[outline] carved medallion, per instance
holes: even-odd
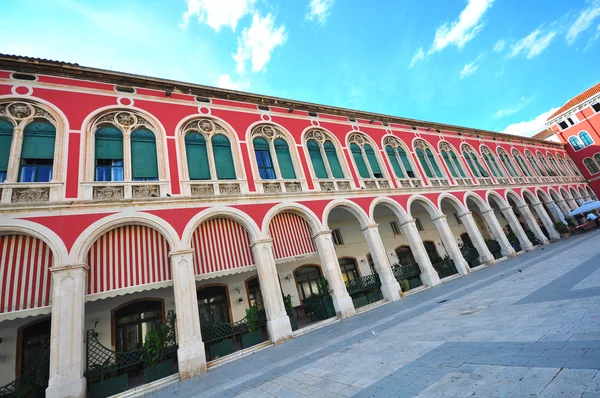
[[[138,198],[159,197],[160,195],[160,189],[158,185],[134,185],[132,188],[132,198]]]
[[[36,202],[44,202],[49,201],[49,196],[50,188],[15,188],[12,190],[11,201],[13,203]]]
[[[92,194],[93,199],[105,200],[108,199],[124,199],[124,186],[111,186],[107,187],[101,186],[97,186],[93,188],[93,196]]]

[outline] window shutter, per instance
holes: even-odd
[[[396,153],[394,149],[390,145],[386,146],[386,152],[389,160],[394,170],[396,177],[401,178],[405,178],[405,177],[396,157]]]
[[[425,157],[425,153],[420,149],[416,149],[416,153],[420,163],[425,173],[426,177],[430,178],[434,177],[426,161]]]
[[[190,180],[211,180],[205,137],[200,133],[196,132],[190,132],[185,137],[186,154],[188,167],[188,171]]]
[[[426,149],[426,154],[429,159],[434,170],[435,174],[438,178],[442,178],[444,176],[443,175],[440,170],[433,154],[430,149]]]
[[[414,175],[410,162],[408,158],[407,154],[403,148],[398,147],[396,149],[399,155],[405,171],[409,174],[408,177],[411,177],[411,172]]]
[[[236,175],[234,162],[232,154],[230,140],[224,135],[218,134],[212,137],[212,144],[215,166],[217,174],[217,178],[220,180],[232,179],[236,179]]]
[[[373,149],[369,144],[365,144],[364,146],[364,150],[370,165],[375,178],[383,178],[383,174],[378,163],[375,153]]]
[[[24,131],[21,158],[24,159],[54,159],[55,141],[56,129],[52,124],[46,121],[34,121],[25,127]]]
[[[313,140],[309,140],[307,143],[307,147],[312,164],[313,168],[316,178],[328,178],[327,170],[324,163],[319,144]]]
[[[279,165],[281,176],[284,179],[296,179],[296,176],[292,160],[287,142],[281,138],[277,138],[274,142],[275,151]]]
[[[449,169],[452,176],[453,177],[458,177],[458,176],[454,167],[450,159],[447,151],[443,150],[442,152],[441,150],[442,156],[443,158],[445,163]]]
[[[337,151],[335,145],[330,141],[326,141],[324,144],[324,148],[329,166],[331,170],[332,174],[334,178],[344,178],[344,174],[340,163],[337,155]]]
[[[463,155],[465,158],[469,167],[473,173],[475,177],[479,178],[481,176],[478,169],[473,165],[472,160],[468,152],[463,152]]]
[[[460,177],[465,178],[466,178],[466,176],[465,172],[456,155],[453,151],[452,153],[451,151],[450,156],[455,166],[457,171],[460,175]]]
[[[0,171],[6,172],[8,169],[8,165],[12,140],[13,132],[13,125],[8,121],[4,119],[0,119]]]
[[[119,129],[113,126],[103,126],[95,132],[95,159],[99,159],[123,160],[123,134]]]
[[[359,146],[355,144],[351,144],[350,147],[359,175],[362,178],[369,178],[371,177],[364,161],[361,150]]]
[[[157,151],[156,150],[156,138],[153,132],[145,128],[141,128],[134,131],[131,135],[131,157],[132,177],[135,179],[158,179]]]

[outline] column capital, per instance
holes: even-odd
[[[460,218],[462,218],[466,216],[472,215],[472,212],[470,211],[465,211],[467,212],[457,213],[457,217]]]
[[[50,270],[53,273],[67,272],[69,271],[81,269],[86,272],[89,271],[89,266],[86,264],[81,263],[83,264],[64,265],[51,267]]]
[[[494,209],[492,208],[488,208],[480,212],[482,216],[483,215],[488,214],[492,214],[494,213]],[[501,208],[500,210],[502,210]]]
[[[184,249],[182,250],[176,250],[169,252],[169,257],[171,257],[179,255],[193,254],[195,250],[191,249]]]
[[[322,230],[324,231],[319,231],[311,236],[314,239],[320,236],[324,236],[331,235],[332,231],[330,230]]]
[[[435,222],[441,220],[446,220],[447,216],[444,214],[442,214],[434,218],[431,218],[432,222]]]
[[[410,219],[408,219],[403,222],[402,222],[398,225],[402,226],[406,224],[414,224],[416,223],[416,219],[412,218]]]
[[[521,204],[523,205],[519,205],[518,204],[517,209],[521,210],[519,209],[523,209],[525,208],[529,209],[529,205],[527,204]]]
[[[264,238],[266,239],[259,239],[252,242],[251,241],[250,247],[253,247],[257,245],[268,244],[272,244],[273,240],[274,239],[268,238]]]
[[[374,229],[378,228],[379,224],[375,223],[376,224],[370,224],[365,227],[366,228],[361,228],[361,232],[364,231],[365,231],[369,229]]]

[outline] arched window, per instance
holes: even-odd
[[[99,128],[95,134],[95,156],[96,162],[95,181],[124,181],[123,156],[123,133],[118,129],[110,124]]]
[[[141,348],[146,340],[146,336],[153,326],[157,326],[163,323],[163,305],[162,301],[156,300],[145,300],[143,301],[138,301],[115,310],[114,316],[115,318],[114,324],[115,330],[115,347],[116,351],[132,351]]]
[[[547,176],[547,173],[542,169],[537,161],[531,152],[526,150],[525,153],[527,159],[534,169],[538,176]]]
[[[298,290],[300,294],[300,300],[302,301],[313,295],[317,295],[322,293],[319,288],[321,280],[322,275],[321,274],[320,267],[316,266],[308,265],[310,266],[302,266],[298,268],[294,271],[294,275]]]
[[[511,159],[508,154],[503,148],[499,148],[498,150],[499,156],[506,169],[507,169],[511,177],[520,177],[523,175],[522,174],[518,169]]]
[[[0,119],[0,182],[4,182],[7,176],[13,133],[14,126],[11,122],[5,119]]]
[[[183,129],[185,148],[187,161],[189,180],[233,180],[237,179],[237,175],[230,140],[226,134],[226,130],[219,124],[209,119],[196,119],[187,123]]]
[[[558,175],[566,176],[567,175],[565,170],[560,166],[552,154],[548,153],[547,156],[551,164],[556,171]]]
[[[558,161],[561,167],[566,173],[565,175],[570,176],[574,176],[574,175],[571,169],[564,160],[561,156],[557,156]]]
[[[569,164],[572,170],[577,176],[582,177],[582,175],[579,169],[570,157],[567,157],[568,164]]]
[[[597,164],[600,165],[600,153],[596,153],[594,156],[594,159]]]
[[[348,282],[349,281],[360,278],[358,271],[358,267],[355,258],[343,258],[339,260],[339,264],[343,278],[344,282]]]
[[[598,166],[594,160],[590,158],[587,158],[583,161],[589,173],[593,175],[594,174],[598,173],[600,171],[598,167]]]
[[[156,138],[153,132],[146,128],[141,127],[131,133],[131,157],[132,179],[134,181],[151,181],[158,180],[158,169],[156,145]]]
[[[537,156],[545,171],[549,176],[556,176],[556,172],[551,168],[547,160],[542,154],[542,153],[538,151],[537,154]]]
[[[399,264],[403,266],[415,265],[417,263],[409,246],[401,246],[395,249],[396,255],[398,259]]]
[[[445,178],[444,177],[441,171],[433,153],[427,143],[423,140],[415,140],[413,144],[415,152],[423,169],[425,173],[426,177],[431,178]]]
[[[198,307],[201,321],[208,318],[212,321],[227,324],[231,322],[229,310],[229,298],[226,286],[213,286],[200,287],[197,292]]]
[[[355,133],[349,136],[348,141],[353,158],[361,178],[385,178],[380,167],[375,151],[366,137],[362,134]]]
[[[581,140],[576,136],[570,136],[568,140],[571,145],[575,151],[576,151],[580,150],[584,148],[584,146]]]
[[[387,156],[397,178],[416,178],[416,175],[410,162],[408,155],[401,142],[396,137],[385,137],[384,144]]]
[[[23,132],[23,141],[21,153],[21,158],[19,178],[19,182],[48,182],[52,180],[56,130],[54,126],[49,122],[45,120],[35,120],[26,126]]]
[[[441,259],[441,258],[437,250],[435,243],[431,241],[423,241],[423,244],[428,255],[430,259],[433,264],[438,263]]]
[[[324,131],[316,129],[315,130],[311,130],[306,133],[306,144],[309,155],[316,178],[321,179],[330,179],[345,178],[339,159],[336,148],[331,139]]]
[[[451,174],[455,178],[467,178],[466,174],[462,166],[459,161],[457,156],[450,144],[443,142],[439,145],[441,154],[444,161]]]
[[[488,167],[492,172],[493,176],[497,178],[505,177],[503,170],[499,166],[498,161],[497,163],[496,158],[491,150],[486,146],[482,146],[481,150],[484,160],[488,166]]]
[[[527,163],[524,160],[524,159],[521,154],[515,149],[513,149],[512,153],[523,173],[524,173],[526,177],[533,177],[533,174]]]
[[[265,180],[280,179],[296,179],[296,174],[294,165],[288,144],[283,134],[276,127],[269,125],[261,125],[254,128],[252,132],[254,150],[260,178]]]
[[[481,164],[477,155],[475,151],[471,146],[467,144],[463,144],[461,148],[465,159],[469,167],[473,173],[476,178],[480,178],[484,177],[485,178],[489,177],[489,174]]]
[[[583,142],[583,146],[586,147],[594,144],[594,142],[593,140],[587,131],[581,131],[578,135],[582,142]]]

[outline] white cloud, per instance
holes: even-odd
[[[494,46],[493,51],[496,52],[500,52],[504,49],[506,44],[505,40],[501,39],[502,40],[498,40]]]
[[[480,31],[483,27],[482,19],[484,14],[492,5],[495,0],[468,0],[467,6],[459,15],[458,20],[454,21],[449,25],[445,23],[436,30],[434,42],[428,54],[439,51],[450,45],[454,45],[461,49],[466,43],[474,38]]]
[[[316,20],[319,24],[324,24],[327,18],[331,14],[331,9],[334,3],[334,0],[311,0],[309,6],[309,10],[306,16],[307,20]]]
[[[501,118],[515,114],[520,111],[532,102],[536,97],[524,98],[526,97],[521,97],[518,103],[511,107],[498,110],[494,115],[495,118]]]
[[[237,70],[239,74],[244,73],[246,62],[250,61],[252,65],[252,71],[257,72],[264,71],[273,51],[276,47],[284,44],[287,39],[287,34],[283,24],[278,27],[275,26],[274,17],[269,13],[263,18],[259,14],[255,13],[252,19],[252,23],[250,27],[243,30],[238,40],[237,54],[232,55],[237,64]]]
[[[205,23],[216,31],[218,31],[223,27],[230,27],[232,31],[236,30],[238,21],[246,15],[252,12],[252,7],[256,0],[186,0],[188,8],[184,14],[181,26],[185,28],[189,23],[190,17],[196,17],[199,23]]]
[[[582,10],[578,17],[574,22],[569,28],[567,32],[566,39],[569,44],[572,44],[576,39],[579,34],[588,29],[596,18],[600,17],[600,0],[596,0],[587,2],[587,7]]]
[[[414,54],[414,55],[409,66],[411,68],[419,61],[423,59],[424,59],[425,55],[423,50],[422,47]]]
[[[533,120],[510,124],[504,129],[503,133],[513,135],[530,137],[545,129],[545,124],[549,116],[555,112],[560,108],[554,108],[537,116]]]
[[[482,59],[484,58],[484,54],[480,54],[476,59],[471,62],[472,63],[465,64],[460,73],[460,79],[462,79],[474,73],[478,68],[480,64]]]
[[[234,82],[229,74],[221,74],[218,78],[217,85],[218,87],[226,89],[236,90],[240,91],[249,88],[250,82]]]
[[[512,58],[521,53],[525,53],[528,60],[538,55],[549,46],[552,39],[556,36],[557,32],[555,31],[544,33],[538,28],[527,36],[522,39],[514,45],[511,53],[508,57]]]

